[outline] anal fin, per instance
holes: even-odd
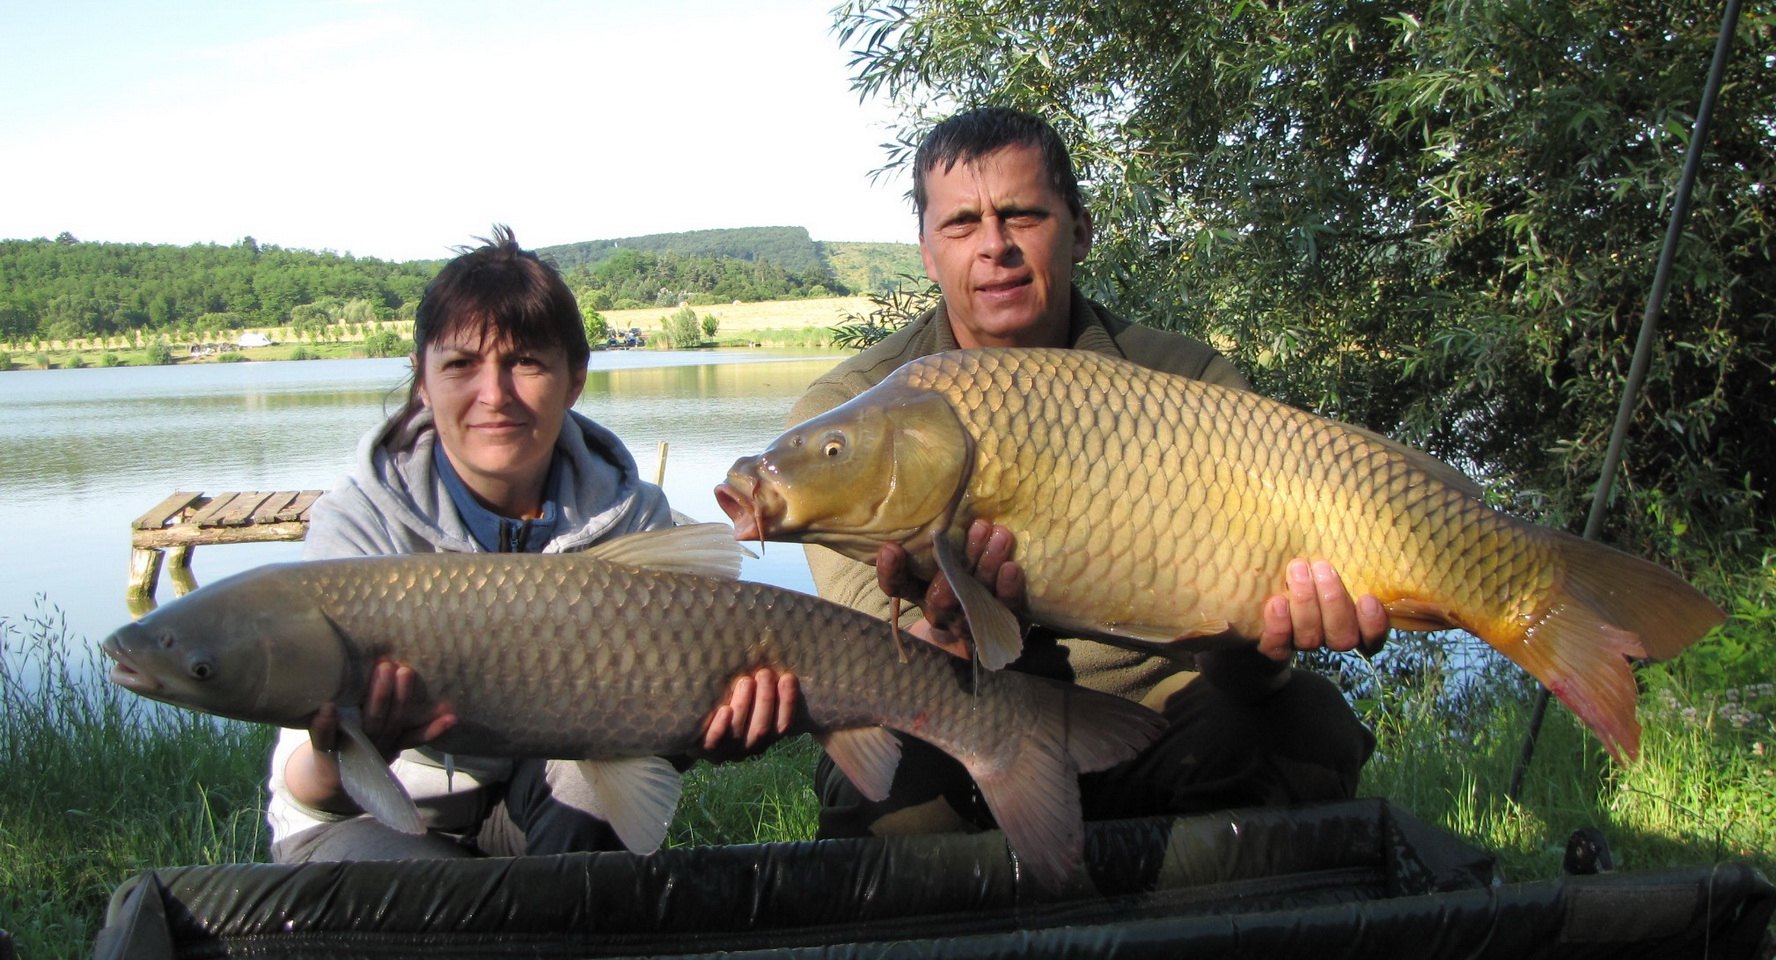
[[[900,757],[900,743],[888,729],[877,725],[836,730],[817,735],[817,740],[832,760],[866,798],[873,802],[887,798]]]
[[[645,854],[657,851],[663,842],[680,799],[682,780],[676,768],[663,758],[649,756],[606,760],[581,760],[576,764],[592,793],[596,809],[587,812],[606,820],[628,851]]]

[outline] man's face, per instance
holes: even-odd
[[[526,516],[538,506],[554,447],[564,419],[583,388],[587,371],[570,369],[564,350],[557,347],[526,352],[469,328],[450,341],[429,343],[424,356],[418,396],[433,412],[438,436],[450,461],[462,480],[484,503],[507,516]]]
[[[959,162],[945,172],[940,165],[924,173],[927,201],[920,228],[920,247],[927,274],[941,288],[958,344],[965,348],[988,346],[1062,346],[1066,341],[1073,265],[1086,257],[1092,237],[1089,215],[1074,216],[1063,198],[1047,181],[1040,151],[1031,146],[1015,145]]]

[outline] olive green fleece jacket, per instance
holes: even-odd
[[[1207,344],[1186,336],[1139,325],[1123,319],[1072,289],[1068,346],[1126,359],[1149,368],[1224,386],[1250,390],[1249,384],[1227,360]],[[902,329],[842,363],[814,382],[792,408],[787,423],[792,426],[840,405],[885,379],[891,372],[912,359],[959,348],[942,302]],[[1141,701],[1168,677],[1185,672],[1179,663],[1087,640],[1061,639],[1067,672],[1079,684]],[[885,619],[890,613],[890,599],[879,589],[874,567],[821,546],[806,547],[815,585],[821,596]],[[903,625],[918,618],[914,608],[903,615]],[[1163,688],[1175,689],[1183,676]]]

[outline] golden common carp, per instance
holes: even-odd
[[[1637,756],[1636,689],[1627,657],[1672,657],[1725,617],[1713,603],[1670,571],[1611,548],[1507,516],[1484,505],[1471,481],[1435,459],[1375,434],[1307,413],[1256,394],[1193,381],[1083,350],[981,348],[917,358],[851,401],[790,429],[758,456],[738,460],[716,496],[741,537],[815,543],[868,562],[884,541],[901,543],[921,576],[942,570],[956,586],[983,664],[996,669],[1016,656],[1022,644],[1016,619],[963,570],[960,541],[973,519],[987,519],[1013,531],[1032,620],[1084,636],[1171,654],[1259,637],[1263,600],[1284,590],[1284,566],[1296,556],[1331,560],[1353,595],[1374,594],[1398,629],[1460,628],[1478,636],[1535,676],[1575,712],[1618,760]]]
[[[1080,865],[1084,846],[1076,776],[1129,758],[1158,735],[1158,715],[1114,697],[1007,672],[976,692],[948,655],[935,652],[900,663],[883,621],[807,594],[737,579],[742,549],[726,524],[705,524],[632,535],[574,554],[422,554],[262,566],[201,588],[114,632],[104,643],[114,682],[143,696],[226,717],[301,728],[326,701],[341,704],[341,776],[358,804],[397,829],[419,832],[418,813],[356,722],[373,662],[383,657],[413,666],[431,699],[451,704],[459,723],[430,746],[465,755],[552,757],[579,760],[605,817],[628,849],[648,853],[661,843],[679,797],[679,773],[659,755],[688,753],[701,743],[703,726],[736,677],[766,665],[799,677],[802,724],[867,795],[885,797],[898,761],[898,744],[886,727],[929,741],[966,765],[1015,851],[1040,883],[1055,889]]]

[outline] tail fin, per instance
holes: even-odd
[[[1023,682],[1038,709],[1035,724],[1024,732],[1008,759],[967,758],[963,759],[1008,842],[1040,885],[1058,893],[1083,864],[1084,834],[1077,775],[1103,769],[1132,757],[1156,738],[1164,725],[1159,715],[1138,704],[1114,696],[1042,678],[1009,672],[996,675],[1006,682]]]
[[[1545,613],[1516,639],[1494,645],[1539,679],[1592,729],[1618,763],[1638,757],[1639,726],[1634,716],[1638,692],[1626,657],[1664,659],[1676,655],[1725,619],[1725,614],[1713,602],[1669,570],[1600,544],[1576,538],[1560,537],[1564,576],[1557,582]]]

